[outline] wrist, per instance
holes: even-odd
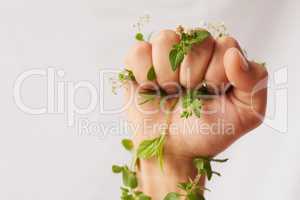
[[[193,163],[193,158],[188,158],[178,157],[169,155],[165,155],[164,162],[163,171],[155,159],[144,160],[140,160],[139,167],[137,172],[139,180],[139,189],[148,195],[152,197],[152,200],[161,200],[170,192],[181,192],[177,187],[178,183],[183,183],[195,178],[197,175],[197,171]],[[199,182],[199,186],[203,186],[205,181],[203,176]]]

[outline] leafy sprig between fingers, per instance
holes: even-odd
[[[123,71],[119,73],[118,78],[120,82],[133,81],[135,81],[136,80],[134,75],[132,71],[128,69],[124,69]]]
[[[151,67],[148,72],[147,75],[147,79],[150,81],[152,81],[156,79],[156,73],[154,67],[155,66],[151,66]]]
[[[213,93],[209,92],[207,84],[206,85],[205,81],[199,89],[188,89],[182,98],[182,106],[183,110],[181,114],[181,117],[186,119],[194,115],[199,118],[201,117],[201,110],[203,106],[204,102],[203,100],[212,98]]]
[[[182,31],[179,33],[181,37],[181,39],[179,43],[174,45],[173,46],[169,54],[169,60],[173,71],[176,71],[178,67],[179,67],[183,60],[185,55],[190,51],[193,45],[197,44],[201,44],[204,40],[210,36],[210,33],[207,31],[203,29],[198,29],[200,30],[193,30],[189,32],[184,32]]]
[[[183,110],[181,114],[181,117],[184,118],[188,118],[193,115],[193,114],[199,118],[201,117],[201,109],[203,104],[201,100],[202,99],[197,98],[197,91],[192,90],[188,90],[184,96],[182,98],[182,104]]]

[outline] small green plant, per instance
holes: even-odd
[[[127,165],[123,166],[119,166],[115,165],[111,167],[113,168],[112,169],[113,173],[120,174],[122,174],[123,185],[121,188],[121,200],[151,200],[151,197],[150,197],[146,195],[142,192],[138,190],[137,189],[138,185],[138,181],[137,177],[136,172],[130,170]]]
[[[128,69],[124,69],[124,71],[120,72],[118,76],[119,81],[122,82],[130,81],[134,81],[136,80],[134,75],[132,71]]]
[[[150,197],[146,195],[142,192],[137,189],[138,187],[138,179],[135,171],[130,169],[127,165],[121,166],[117,165],[113,165],[112,168],[112,172],[116,174],[120,174],[122,175],[122,179],[123,185],[121,188],[121,200],[151,200],[151,197]],[[121,142],[124,149],[132,153],[134,153],[134,144],[132,140],[128,139],[123,139]],[[132,167],[135,168],[135,166]]]
[[[164,146],[166,138],[166,133],[162,133],[161,135],[156,138],[149,140],[144,140],[139,146],[137,150],[137,158],[140,159],[149,159],[154,157],[157,158],[158,161],[161,167],[162,170],[163,168],[163,164]]]
[[[211,180],[212,176],[212,174],[216,174],[220,177],[220,173],[219,173],[212,171],[211,162],[225,162],[229,160],[227,159],[222,160],[205,157],[200,157],[193,160],[193,163],[198,173],[194,180],[191,179],[187,182],[183,183],[179,183],[177,186],[180,190],[182,192],[172,192],[166,195],[167,196],[163,199],[166,200],[179,200],[183,198],[186,200],[205,200],[203,193],[205,190],[210,191],[210,190],[200,185],[201,177],[205,177],[206,176],[208,180]]]
[[[215,159],[207,157],[199,157],[201,158],[197,158],[193,160],[194,165],[198,171],[198,175],[199,174],[203,176],[206,176],[208,180],[211,180],[213,174],[220,176],[220,173],[213,171],[211,166],[211,162],[214,162],[223,163],[228,161],[228,159]]]
[[[188,118],[193,115],[193,114],[199,118],[201,117],[201,113],[202,103],[201,98],[200,100],[197,96],[197,91],[192,90],[188,90],[184,96],[183,96],[182,100],[182,104],[183,110],[181,114],[181,117],[184,118]]]
[[[181,39],[179,43],[174,45],[171,50],[169,54],[169,58],[171,66],[173,71],[176,71],[182,62],[184,58],[184,57],[191,49],[193,45],[197,44],[201,44],[204,40],[210,36],[210,34],[208,31],[201,29],[197,30],[193,30],[189,32],[183,32],[183,30],[180,30],[179,35],[180,33]]]

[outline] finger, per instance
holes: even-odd
[[[148,80],[148,79],[147,75],[153,64],[152,61],[152,47],[150,43],[141,41],[143,42],[138,42],[132,46],[132,47],[129,51],[125,59],[125,63],[126,67],[132,71],[138,84],[139,84],[141,88],[146,89],[152,89],[154,84],[155,84],[155,80]]]
[[[210,86],[211,89],[218,90],[219,93],[221,89],[226,89],[229,82],[225,72],[224,64],[223,60],[225,52],[230,48],[234,47],[240,49],[238,42],[233,38],[231,37],[226,36],[216,39],[214,51],[213,55],[205,75],[205,79],[206,83]]]
[[[235,99],[244,104],[250,106],[246,108],[264,115],[266,107],[267,83],[268,74],[266,68],[263,66],[254,62],[248,62],[245,58],[237,48],[231,48],[226,51],[224,58],[224,62],[226,74],[230,83],[233,85],[233,94]]]
[[[193,45],[192,49],[189,52],[185,57],[180,67],[180,84],[186,88],[195,88],[201,84],[208,67],[209,62],[213,53],[214,45],[214,40],[212,36],[209,36],[205,41],[200,44],[196,45]]]
[[[179,70],[173,71],[169,60],[169,54],[174,44],[175,44],[179,43],[180,39],[179,35],[174,32],[175,31],[169,30],[163,30],[153,39],[152,44],[153,65],[156,72],[157,77],[157,81],[161,88],[162,88],[169,93],[173,93],[177,91],[178,89],[179,88],[175,85],[179,82]]]

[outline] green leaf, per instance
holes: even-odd
[[[182,102],[183,112],[181,113],[181,117],[183,118],[187,118],[193,115],[193,114],[199,118],[201,117],[202,100],[201,102],[201,100],[197,98],[197,91],[189,90],[188,90],[184,96],[182,98]]]
[[[128,79],[132,81],[135,81],[136,80],[134,75],[132,71],[127,69],[126,70],[128,74]]]
[[[188,193],[186,199],[189,200],[198,200],[197,196],[195,195],[197,194],[190,192],[192,193]]]
[[[155,70],[153,66],[152,65],[147,74],[147,79],[150,81],[152,81],[156,79],[156,75]]]
[[[135,196],[139,196],[143,194],[143,192],[139,191],[134,191]]]
[[[193,100],[193,92],[190,90],[189,89],[183,97],[182,102],[182,107],[186,109],[187,108],[192,104]]]
[[[146,140],[142,142],[139,146],[137,150],[137,158],[142,159],[149,159],[153,157],[156,157],[161,167],[163,167],[163,155],[165,139],[165,134],[161,134],[160,136],[151,140]]]
[[[129,190],[127,188],[121,187],[121,192],[125,194],[129,193]]]
[[[196,168],[197,169],[199,174],[201,174],[204,169],[204,165],[205,161],[203,158],[197,158],[193,160],[193,163]]]
[[[160,139],[158,150],[157,157],[161,170],[163,170],[164,153],[164,149],[165,137],[161,137],[161,141]]]
[[[135,200],[134,196],[130,194],[126,194],[128,195],[123,195],[121,198],[121,200]]]
[[[127,187],[132,188],[130,189],[135,189],[137,187],[138,183],[137,177],[135,172],[130,171],[127,166],[125,167],[123,167],[122,176],[123,180],[123,184]]]
[[[192,117],[192,112],[188,111],[183,111],[181,114],[181,118],[186,118],[186,119],[190,117],[191,115]]]
[[[144,37],[142,33],[138,32],[135,36],[135,39],[139,41],[144,41]]]
[[[172,193],[168,193],[167,196],[163,199],[166,200],[180,200],[180,196],[182,196],[180,194],[175,192],[170,192]]]
[[[201,112],[202,104],[200,100],[198,99],[194,99],[191,106],[194,114],[199,118],[201,117]]]
[[[186,199],[189,200],[205,200],[205,199],[202,194],[201,194],[197,191],[193,191],[189,193],[188,192]]]
[[[206,175],[207,175],[207,179],[210,180],[211,180],[212,176],[213,172],[212,174],[212,170],[211,166],[210,161],[207,161],[207,159],[204,163],[204,167]]]
[[[125,71],[120,72],[118,76],[119,80],[120,81],[122,82],[130,80],[128,81],[134,81],[136,80],[134,75],[132,71],[127,69],[123,70]]]
[[[218,162],[222,163],[227,161],[229,159],[214,159],[206,157],[201,157],[203,158],[197,158],[193,160],[193,163],[196,168],[197,169],[199,174],[204,175],[206,175],[208,180],[211,180],[213,174],[220,176],[221,176],[221,174],[212,170],[211,163],[212,162]]]
[[[140,200],[151,200],[151,197],[148,196],[144,194],[140,194],[142,195],[139,195],[137,199]]]
[[[174,48],[170,51],[169,56],[169,58],[171,66],[173,71],[175,72],[180,65],[184,58],[184,53],[183,51],[179,49]]]
[[[133,147],[134,149],[134,145],[132,141],[133,140],[127,139],[123,139],[122,142],[123,147],[127,150],[130,151],[132,151]]]
[[[116,173],[117,174],[122,172],[123,168],[123,167],[115,165],[113,165],[112,168],[113,173]]]
[[[140,103],[139,101],[139,105],[142,105],[151,101],[155,100],[157,96],[156,92],[140,92],[139,94],[143,99]]]
[[[176,186],[179,188],[185,191],[188,191],[192,188],[193,184],[191,183],[180,183]]]
[[[159,138],[157,138],[150,140],[146,140],[141,143],[138,148],[137,153],[138,158],[143,159],[148,159],[156,155],[157,151]]]
[[[206,158],[195,158],[193,162],[198,171],[198,173],[202,175],[206,175],[209,181],[210,179],[211,181],[212,175],[212,170],[210,162],[210,160]]]
[[[192,38],[189,42],[191,43],[189,44],[194,44],[201,43],[207,38],[211,35],[210,34],[208,31],[204,30],[198,30],[200,31],[196,31],[192,36]]]
[[[192,33],[193,34],[182,33],[181,36],[181,41],[177,44],[173,45],[173,46],[169,54],[169,60],[173,71],[177,71],[175,70],[179,67],[183,60],[185,55],[189,52],[194,44],[199,44],[203,42],[206,38],[210,36],[210,34],[208,31],[204,30],[199,30]]]

